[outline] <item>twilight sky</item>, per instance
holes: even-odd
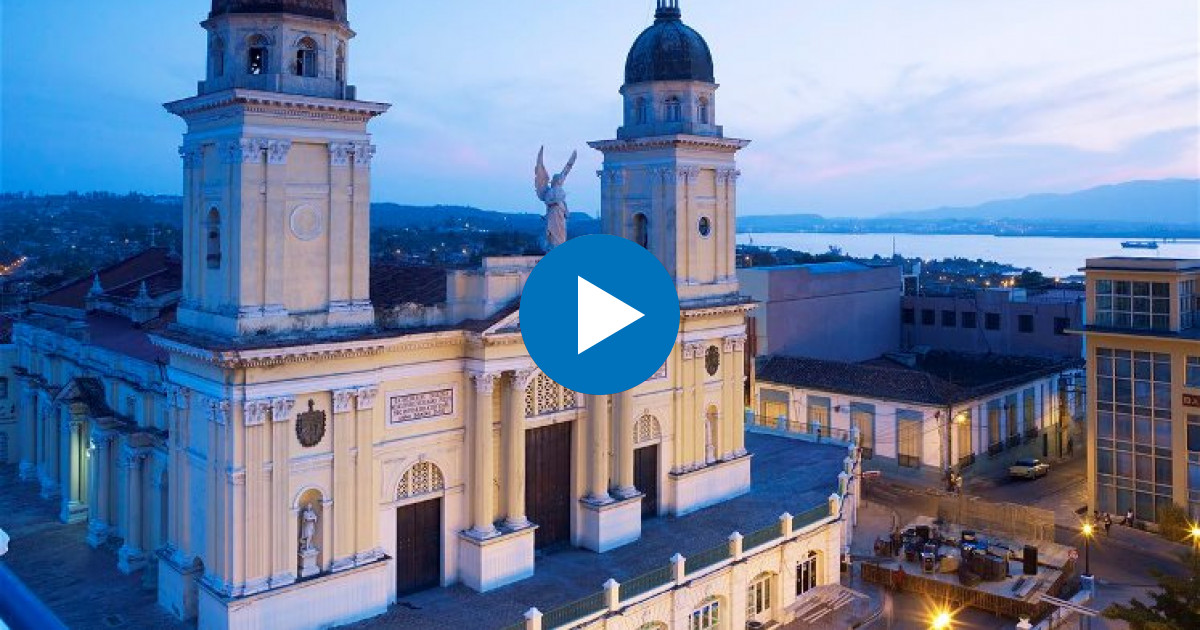
[[[1196,0],[904,0],[858,0],[854,2],[683,0],[684,20],[703,34],[714,52],[718,83],[717,117],[728,135],[755,141],[740,156],[740,214],[814,211],[837,216],[867,216],[890,211],[975,203],[1038,192],[1064,192],[1134,179],[1200,176],[1200,41]],[[361,98],[394,103],[392,111],[371,124],[379,150],[374,166],[374,200],[416,204],[468,204],[488,209],[541,211],[530,183],[538,145],[545,144],[551,168],[558,168],[574,148],[582,155],[568,186],[574,211],[596,212],[600,158],[584,142],[612,137],[618,124],[625,53],[638,33],[652,21],[654,0],[454,0],[350,0],[350,18],[359,36],[350,45],[350,76]],[[1,0],[0,191],[98,190],[179,193],[181,165],[175,151],[185,126],[159,104],[193,94],[205,64],[203,20],[209,0]]]

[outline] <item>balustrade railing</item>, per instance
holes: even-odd
[[[556,628],[601,611],[607,609],[605,591],[599,592],[544,613],[542,623],[544,628]]]
[[[665,585],[673,582],[673,575],[672,566],[669,564],[659,568],[622,582],[620,586],[620,598],[623,602]]]

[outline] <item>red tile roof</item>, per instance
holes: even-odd
[[[152,296],[180,290],[182,283],[179,258],[171,253],[167,248],[151,248],[97,271],[102,288],[106,294],[131,297],[136,296],[142,281],[146,281]],[[38,298],[34,303],[67,308],[84,309],[86,305],[86,298],[92,286],[94,275],[89,275],[66,284]]]

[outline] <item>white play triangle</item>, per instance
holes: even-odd
[[[581,277],[578,277],[578,340],[577,353],[581,354],[590,348],[643,317],[642,313]]]

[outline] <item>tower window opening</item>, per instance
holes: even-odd
[[[700,124],[709,124],[709,99],[701,97],[699,101],[698,108],[698,120]]]
[[[667,99],[666,104],[666,116],[667,122],[680,122],[682,117],[682,109],[680,100],[678,97],[672,96]]]
[[[317,77],[317,48],[315,42],[310,38],[305,37],[299,42],[296,54],[295,73],[297,76],[310,77]]]
[[[207,267],[210,269],[219,269],[221,265],[221,235],[220,216],[217,208],[211,208],[206,219],[207,249],[206,253]]]
[[[710,236],[712,227],[711,220],[707,217],[701,217],[698,224],[698,231],[701,236],[706,238]]]
[[[225,69],[225,48],[224,41],[218,37],[212,40],[210,56],[211,54],[212,73],[213,77],[223,77]]]
[[[638,213],[633,216],[633,240],[642,247],[648,249],[648,220],[645,214]]]
[[[648,109],[646,99],[639,97],[635,102],[634,112],[635,124],[640,125],[648,124]]]
[[[265,73],[267,69],[268,57],[267,39],[261,35],[255,35],[250,38],[248,49],[248,65],[247,70],[250,75],[260,75]]]

